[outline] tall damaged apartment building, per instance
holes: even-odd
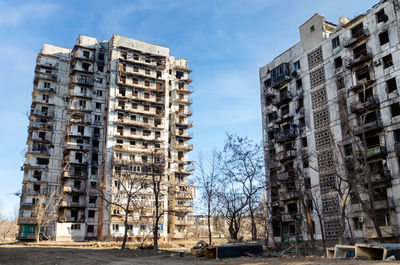
[[[294,239],[303,240],[312,239],[311,234],[319,241],[322,237],[322,230],[326,240],[337,240],[344,221],[345,227],[344,237],[356,239],[375,239],[379,236],[377,227],[384,239],[389,240],[399,236],[400,214],[400,194],[399,177],[400,155],[400,99],[399,95],[400,75],[400,3],[396,0],[386,0],[379,3],[366,12],[352,19],[341,17],[336,25],[325,20],[324,16],[316,14],[299,27],[301,41],[260,69],[260,79],[266,171],[268,187],[268,197],[271,208],[269,220],[271,230],[276,241]],[[345,205],[343,219],[341,205]],[[311,213],[308,221],[306,212]]]
[[[150,191],[153,183],[146,183],[151,172],[144,166],[153,160],[163,161],[160,210],[162,214],[159,227],[160,236],[166,238],[180,238],[185,235],[189,222],[187,214],[193,211],[194,187],[188,180],[192,167],[187,155],[194,147],[189,144],[191,123],[189,119],[192,114],[189,85],[191,81],[186,59],[177,59],[169,54],[169,48],[116,35],[109,41],[98,42],[95,38],[79,35],[73,50],[45,44],[37,57],[29,121],[26,159],[23,168],[24,173],[18,222],[20,227],[19,239],[33,239],[37,221],[37,205],[43,202],[57,205],[49,223],[43,228],[43,232],[54,240],[83,240],[94,239],[101,240],[119,236],[127,229],[129,236],[146,236],[151,233],[154,219],[154,193]],[[127,203],[125,199],[118,196],[122,191],[120,179],[116,177],[127,171],[143,177],[144,183],[136,183],[144,187],[135,195],[139,205],[128,215],[128,227],[124,227],[124,210],[107,202]]]

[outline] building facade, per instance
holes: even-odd
[[[73,50],[45,44],[37,57],[29,121],[26,159],[22,169],[24,174],[18,223],[20,227],[19,239],[32,239],[38,219],[38,205],[49,204],[48,211],[56,208],[43,232],[54,240],[100,240],[121,236],[126,228],[131,236],[145,236],[153,230],[155,196],[151,188],[150,177],[151,173],[145,165],[158,160],[163,167],[161,171],[160,236],[167,238],[180,238],[186,233],[188,223],[187,214],[193,211],[194,187],[187,181],[193,166],[187,155],[194,147],[188,143],[192,136],[189,130],[193,124],[189,119],[192,114],[189,85],[191,81],[186,59],[178,59],[169,55],[169,48],[113,34],[111,40],[99,42],[95,38],[79,35]],[[145,186],[136,193],[136,208],[129,211],[128,227],[124,227],[124,212],[113,203],[127,203],[122,187],[129,187],[119,178],[123,172],[142,180],[136,185]]]
[[[400,112],[398,83],[400,83],[399,1],[387,0],[379,3],[366,12],[352,19],[340,17],[337,25],[325,20],[324,16],[316,14],[299,27],[301,41],[260,69],[260,79],[266,171],[268,187],[268,196],[271,209],[269,219],[271,231],[277,241],[284,241],[290,238],[309,239],[311,232],[318,241],[324,232],[326,240],[337,240],[342,222],[341,205],[345,205],[346,224],[345,237],[356,239],[374,239],[378,236],[372,220],[379,226],[383,237],[388,240],[397,238],[400,221],[400,188],[399,184]],[[350,181],[360,175],[357,165],[359,160],[367,166],[359,170],[366,172],[365,184],[361,178],[355,184]],[[358,190],[349,188],[349,183],[359,187],[367,186],[371,194],[361,196]],[[312,232],[308,231],[306,212],[311,213]],[[320,212],[321,223],[316,212],[316,206]],[[367,211],[368,205],[374,205]],[[338,187],[343,194],[339,195]]]

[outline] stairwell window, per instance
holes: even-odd
[[[334,49],[340,46],[340,42],[339,37],[334,37],[336,38],[332,39],[332,49]]]
[[[343,66],[342,58],[341,57],[337,57],[334,61],[335,67],[337,69]]]
[[[392,78],[386,81],[387,87],[387,92],[388,94],[392,93],[392,92],[397,90],[396,78]]]
[[[389,42],[389,36],[388,31],[385,31],[379,34],[379,41],[381,46]]]
[[[388,20],[388,16],[385,14],[384,9],[382,9],[376,13],[377,24],[378,23],[382,22],[386,23]]]

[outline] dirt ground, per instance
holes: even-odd
[[[28,245],[0,245],[0,264],[16,264],[20,265],[31,264],[46,264],[52,265],[77,264],[81,265],[96,264],[110,264],[117,265],[132,264],[139,265],[144,264],[149,265],[153,264],[157,265],[190,264],[255,264],[268,264],[272,265],[283,264],[297,265],[304,264],[310,265],[315,264],[389,264],[386,262],[351,260],[339,260],[327,259],[319,257],[296,257],[276,258],[246,257],[218,260],[209,260],[205,258],[197,258],[186,252],[183,258],[179,257],[179,253],[175,251],[164,250],[157,252],[150,250],[127,249],[122,251],[117,248],[107,247],[109,248],[102,248],[90,246],[85,247],[61,246],[35,246],[33,243]],[[398,262],[390,262],[394,264]]]

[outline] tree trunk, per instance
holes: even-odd
[[[207,217],[208,221],[208,231],[209,241],[209,245],[213,244],[212,243],[212,239],[211,224],[211,206],[209,201],[208,204],[208,213]]]
[[[253,208],[251,207],[249,207],[251,220],[251,226],[252,240],[255,241],[257,240],[257,229],[255,221],[254,212]]]
[[[39,225],[36,226],[35,235],[35,239],[36,243],[39,243],[40,239],[40,229]]]
[[[343,237],[345,229],[345,205],[341,204],[341,225],[339,230],[338,239],[338,243],[339,245],[343,244]]]
[[[324,230],[322,217],[319,213],[318,216],[320,227],[322,239],[324,251],[324,255],[326,256],[326,244]]]
[[[155,221],[153,229],[153,248],[154,250],[158,250],[158,231],[159,215],[159,187],[160,187],[158,182],[154,184],[156,190],[155,195]]]
[[[125,210],[124,227],[125,228],[123,240],[121,247],[121,250],[125,249],[126,244],[127,240],[128,228],[128,220],[129,210],[130,200],[130,196],[128,196],[128,199],[126,208],[123,210]]]
[[[381,230],[378,224],[377,224],[375,212],[374,208],[373,195],[371,189],[373,188],[369,186],[369,190],[368,194],[369,200],[369,208],[370,216],[377,234],[379,242],[382,243],[384,242]]]

